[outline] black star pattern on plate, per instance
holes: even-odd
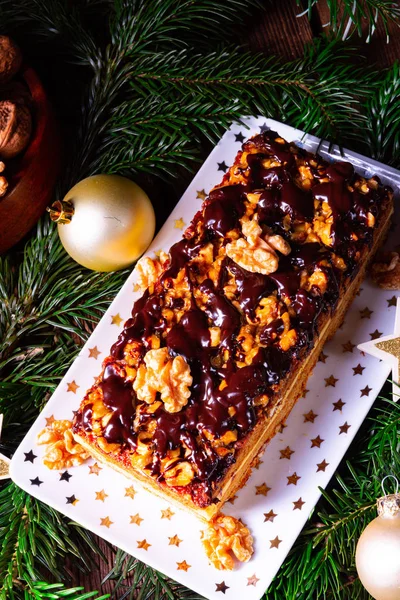
[[[67,502],[65,503],[68,504],[72,504],[72,505],[76,502],[76,498],[74,494],[72,496],[68,497],[66,497]]]
[[[223,171],[225,173],[227,171],[228,167],[225,162],[225,161],[220,162],[222,163],[217,163],[218,165],[218,171]]]
[[[69,482],[69,479],[73,476],[67,471],[66,471],[62,473],[61,472],[59,481],[64,481]]]
[[[220,584],[216,583],[216,592],[221,592],[224,594],[225,594],[227,589],[229,589],[229,586],[226,585],[224,581],[223,580]]]
[[[25,456],[24,462],[30,462],[33,464],[34,461],[37,457],[37,455],[34,455],[33,451],[31,449],[29,452],[25,453],[24,452]]]
[[[239,134],[235,134],[235,141],[238,142],[243,143],[245,139],[245,138],[242,133],[242,132],[237,133]]]
[[[270,129],[265,122],[263,125],[259,126],[261,134],[262,133],[266,131],[269,131]]]
[[[37,477],[33,479],[30,479],[31,483],[31,485],[34,485],[39,487],[43,482],[44,481],[42,481]]]

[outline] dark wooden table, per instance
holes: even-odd
[[[261,51],[268,55],[275,55],[286,60],[296,59],[303,55],[304,44],[312,41],[317,36],[328,29],[324,26],[329,20],[329,13],[323,2],[318,2],[318,7],[314,7],[311,22],[306,16],[298,17],[301,10],[295,0],[275,0],[269,3],[268,9],[249,27],[245,37],[254,51]],[[351,42],[360,45],[361,51],[371,65],[375,64],[380,69],[392,65],[395,60],[400,58],[400,29],[394,25],[390,25],[390,43],[387,43],[386,36],[383,26],[379,25],[369,44],[365,44],[355,36]],[[97,540],[106,557],[106,561],[99,559],[98,565],[87,575],[71,568],[71,574],[74,585],[82,585],[87,590],[99,589],[103,593],[112,592],[114,587],[113,581],[109,581],[101,585],[103,579],[113,566],[115,549],[109,547],[102,539]],[[117,592],[116,599],[121,596]]]

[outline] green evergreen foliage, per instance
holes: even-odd
[[[341,43],[343,31],[338,24],[338,10],[342,8],[360,33],[364,21],[371,36],[378,20],[399,22],[399,8],[384,0],[328,0],[334,37],[315,41],[299,60],[284,63],[278,58],[253,53],[237,41],[240,27],[250,14],[269,7],[256,0],[114,0],[84,0],[74,3],[63,0],[0,0],[0,31],[14,36],[46,79],[47,68],[52,72],[47,84],[61,117],[67,115],[69,136],[65,167],[55,192],[58,198],[80,179],[97,171],[116,173],[187,182],[191,171],[229,124],[247,114],[264,114],[399,166],[399,65],[379,73],[366,66],[356,50]],[[0,259],[0,413],[5,413],[1,452],[11,455],[126,278],[127,272],[109,274],[91,273],[74,263],[62,249],[54,225],[44,217],[26,243]],[[267,599],[312,600],[317,598],[368,599],[357,577],[354,564],[355,543],[365,524],[375,516],[374,506],[382,476],[400,471],[399,452],[400,406],[382,398],[376,404],[334,481],[329,487],[266,595]],[[59,598],[81,600],[98,596],[97,592],[84,593],[72,585],[64,565],[67,557],[86,573],[102,555],[92,535],[8,482],[0,489],[0,600]],[[198,596],[119,550],[107,579],[114,581],[116,596],[148,598],[194,600]],[[310,12],[316,0],[305,2]]]
[[[347,39],[356,33],[360,37],[365,36],[367,42],[369,41],[376,30],[378,23],[382,24],[388,38],[389,38],[389,27],[390,23],[397,23],[400,16],[400,6],[391,0],[324,0],[329,11],[329,19],[328,23],[336,36],[342,39]],[[313,7],[320,3],[322,4],[321,0],[305,0],[307,14],[311,18]],[[304,3],[300,0],[297,0],[297,4],[303,8]]]

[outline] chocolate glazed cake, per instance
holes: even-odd
[[[93,456],[138,481],[155,493],[186,507],[205,519],[211,518],[247,479],[253,461],[286,419],[302,390],[326,340],[334,334],[360,285],[368,263],[388,231],[392,209],[392,192],[375,177],[367,180],[355,173],[351,164],[343,162],[331,164],[283,140],[274,132],[265,132],[246,141],[220,185],[211,191],[183,237],[157,262],[146,257],[138,265],[138,285],[144,291],[112,349],[94,386],[87,392],[74,419],[74,436]]]

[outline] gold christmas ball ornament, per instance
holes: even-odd
[[[101,174],[86,178],[78,183],[70,190],[62,201],[57,201],[48,209],[51,219],[58,223],[58,232],[64,248],[77,263],[96,271],[112,271],[127,267],[140,257],[148,247],[153,238],[155,229],[155,217],[153,207],[146,193],[136,184],[125,177]]]
[[[400,496],[397,483],[396,493],[384,496],[377,501],[378,515],[363,531],[356,548],[356,566],[359,577],[363,585],[375,600],[400,600]]]

